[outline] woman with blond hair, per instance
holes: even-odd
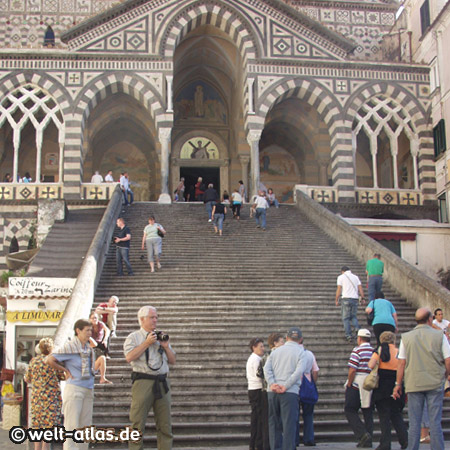
[[[395,334],[390,331],[386,331],[380,334],[380,346],[373,354],[368,364],[369,368],[373,369],[378,361],[379,387],[373,390],[372,401],[377,409],[379,416],[381,432],[380,444],[376,450],[391,450],[391,424],[396,431],[397,437],[402,449],[406,449],[408,445],[408,438],[407,429],[403,419],[402,412],[405,405],[405,398],[404,389],[402,389],[403,394],[400,398],[394,399],[392,395],[396,381],[396,376],[398,364],[397,354],[399,349],[395,346]]]
[[[61,413],[62,401],[61,396],[60,381],[63,377],[62,373],[56,370],[46,363],[45,358],[53,351],[53,340],[50,338],[42,338],[39,343],[39,349],[41,353],[32,359],[25,375],[25,381],[32,385],[31,398],[31,427],[35,429],[50,428],[61,425]],[[35,442],[34,447],[35,450],[46,450],[50,448],[49,444],[44,442]],[[70,377],[70,372],[65,368],[65,373]]]

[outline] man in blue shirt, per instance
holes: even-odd
[[[95,358],[92,349],[89,344],[89,339],[92,335],[92,326],[89,320],[83,319],[78,319],[74,325],[75,337],[67,342],[60,348],[55,349],[53,353],[46,358],[46,362],[54,369],[64,371],[66,378],[66,384],[63,395],[63,403],[64,425],[66,431],[70,431],[83,428],[92,425],[94,377],[94,372]],[[79,450],[88,448],[88,444],[79,444],[70,439],[66,439],[64,446],[64,450]]]
[[[291,327],[288,332],[286,338],[286,344],[272,351],[264,367],[264,372],[268,385],[269,421],[269,436],[271,450],[296,450],[296,430],[299,417],[299,390],[303,374],[308,366],[312,364],[310,357],[300,344],[302,337],[302,331],[297,327]]]

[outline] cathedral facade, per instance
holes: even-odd
[[[253,0],[129,0],[119,3],[107,0],[0,0],[0,34],[3,40],[0,55],[0,174],[3,180],[8,173],[14,182],[0,184],[0,201],[47,199],[108,199],[113,189],[105,183],[94,185],[89,182],[97,169],[103,176],[111,169],[115,180],[127,170],[137,199],[169,202],[180,177],[184,177],[188,188],[200,176],[222,191],[235,189],[241,179],[253,195],[261,184],[273,188],[280,201],[293,201],[294,185],[302,185],[305,193],[324,203],[368,205],[425,205],[436,201],[436,187],[428,67],[411,61],[401,62],[381,50],[381,41],[394,25],[397,1]],[[34,183],[18,183],[28,173]]]

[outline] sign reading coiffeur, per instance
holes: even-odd
[[[13,296],[48,297],[69,297],[72,293],[76,280],[75,278],[63,278],[17,277],[9,277],[9,296]]]

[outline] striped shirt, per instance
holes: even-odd
[[[366,373],[367,374],[371,372],[371,370],[368,366],[368,362],[370,361],[372,354],[374,350],[370,344],[366,342],[358,346],[353,349],[348,362],[348,367],[356,369],[356,373],[362,374]]]

